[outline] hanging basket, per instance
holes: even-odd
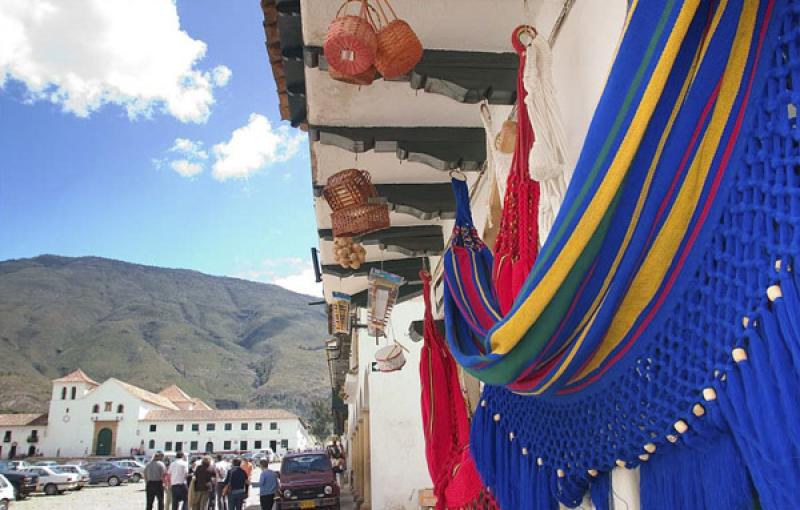
[[[333,212],[331,216],[333,235],[336,237],[354,237],[389,228],[390,224],[388,204],[382,203],[368,203],[366,204],[353,206]]]
[[[370,18],[368,0],[346,0],[342,5],[330,25],[323,45],[324,53],[330,68],[335,70],[343,75],[356,76],[367,71],[374,64],[377,51],[377,38],[374,26]],[[342,14],[346,7],[352,3],[360,3],[361,7],[358,15]]]
[[[423,46],[415,32],[407,22],[399,18],[388,0],[375,0],[383,20],[383,26],[377,31],[377,53],[375,59],[375,66],[379,73],[386,79],[398,78],[407,74],[418,64],[423,55]],[[383,7],[384,2],[392,17],[391,21]]]
[[[402,347],[396,343],[383,347],[376,352],[375,357],[377,363],[377,367],[380,372],[391,372],[400,370],[405,365],[406,361]]]
[[[329,178],[323,191],[323,195],[331,208],[334,212],[356,205],[360,205],[368,203],[372,199],[378,197],[377,191],[371,180],[370,174],[366,170],[352,169],[347,169],[336,173]]]

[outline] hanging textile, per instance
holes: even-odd
[[[520,27],[512,34],[512,41],[520,61],[517,84],[517,135],[511,167],[507,182],[500,225],[495,248],[493,277],[496,283],[497,296],[502,312],[507,313],[530,271],[538,252],[538,230],[539,184],[530,177],[529,166],[529,155],[534,142],[534,135],[525,105],[526,92],[523,81],[526,58],[526,48],[520,40],[520,33],[529,27]]]
[[[481,117],[486,136],[486,145],[488,172],[495,175],[495,184],[501,199],[505,198],[506,189],[513,158],[513,153],[505,153],[498,149],[497,141],[500,131],[493,118],[489,107],[485,104],[481,104],[480,109]]]
[[[538,232],[539,246],[543,245],[549,233],[564,197],[570,176],[570,171],[566,139],[552,77],[552,57],[549,43],[542,37],[536,36],[527,49],[523,80],[526,93],[525,102],[532,128],[536,135],[536,140],[529,154],[529,165],[530,177],[539,183],[540,189],[538,212]]]
[[[608,474],[613,467],[641,468],[642,510],[753,509],[753,488],[763,510],[794,508],[800,474],[800,291],[794,268],[800,253],[800,135],[794,102],[800,95],[800,0],[663,1],[631,3],[617,55],[554,226],[509,313],[492,319],[492,294],[474,294],[492,286],[474,285],[462,291],[459,282],[482,282],[485,260],[479,239],[461,247],[458,237],[446,253],[445,321],[450,352],[467,371],[487,383],[472,423],[471,449],[481,476],[503,509],[552,507],[549,496],[574,507],[588,490],[597,508],[608,508]]]
[[[476,508],[491,510],[497,509],[491,496],[482,485],[473,460],[469,453],[469,423],[466,403],[462,393],[456,365],[446,346],[444,338],[436,326],[432,313],[432,305],[430,295],[430,275],[424,271],[419,274],[423,283],[425,305],[424,328],[424,344],[421,352],[420,369],[422,415],[426,446],[426,455],[430,476],[433,481],[438,510]]]

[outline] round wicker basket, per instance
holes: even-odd
[[[330,24],[323,46],[325,56],[328,62],[329,67],[344,75],[355,76],[365,72],[374,64],[378,44],[375,29],[369,13],[369,5],[367,0],[346,0],[339,9],[336,17]],[[343,10],[350,4],[355,2],[360,3],[361,7],[358,15],[342,14]]]
[[[389,228],[390,224],[388,205],[384,203],[369,203],[365,204],[352,206],[336,211],[331,214],[332,229],[335,237],[354,237]]]
[[[388,0],[375,0],[382,17],[383,25],[377,32],[377,53],[375,59],[375,66],[379,73],[386,79],[398,78],[407,74],[418,64],[423,55],[423,46],[415,32],[408,23],[398,18],[394,10]],[[393,19],[388,17],[381,3],[384,2]]]
[[[329,178],[323,191],[323,195],[331,208],[333,212],[353,206],[365,204],[378,196],[375,186],[372,184],[370,175],[367,171],[358,169],[347,169],[336,173]]]

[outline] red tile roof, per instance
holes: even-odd
[[[110,381],[114,381],[125,389],[130,393],[141,400],[172,410],[180,410],[172,401],[165,397],[148,391],[133,385],[132,385],[111,377]]]
[[[63,377],[54,380],[51,382],[83,382],[95,386],[99,386],[99,383],[90,378],[87,374],[80,369],[78,369]]]

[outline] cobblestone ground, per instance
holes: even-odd
[[[142,510],[145,505],[145,483],[127,484],[118,487],[96,486],[86,487],[80,491],[70,491],[63,495],[49,496],[37,494],[23,501],[17,502],[12,506],[13,510]],[[248,510],[255,510],[260,509],[257,489],[253,489],[245,507]],[[348,493],[342,497],[342,510],[348,510],[353,507]],[[253,471],[253,482],[257,483],[260,473],[259,469]],[[271,469],[278,469],[279,465],[275,464]]]

